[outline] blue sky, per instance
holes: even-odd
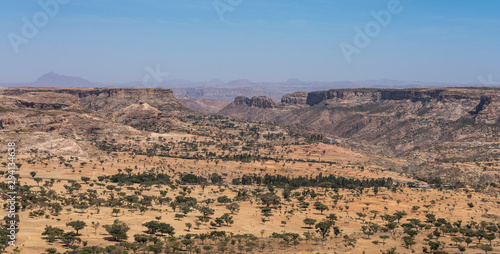
[[[399,0],[401,13],[391,15],[391,21],[370,38],[370,43],[351,56],[348,62],[340,46],[342,42],[354,46],[355,27],[365,30],[366,25],[376,21],[370,11],[387,11],[389,3],[396,0],[272,0],[219,0],[220,6],[231,7],[220,18],[211,0],[60,0],[58,12],[51,18],[40,4],[57,0],[1,0],[0,5],[0,53],[1,59],[0,82],[29,82],[50,71],[66,75],[83,77],[95,82],[116,82],[139,81],[147,74],[146,67],[160,67],[161,71],[170,73],[168,79],[184,79],[198,81],[206,81],[217,78],[227,81],[238,79],[249,79],[253,81],[284,81],[290,78],[313,81],[363,80],[370,79],[390,79],[460,83],[478,83],[478,76],[500,78],[500,1],[412,0]],[[23,36],[24,17],[32,23],[34,18],[39,17],[37,32],[29,38]],[[15,38],[24,38],[23,42],[11,41]],[[48,19],[44,20],[42,11]]]

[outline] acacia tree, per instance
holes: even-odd
[[[328,210],[330,209],[325,205],[322,203],[318,201],[314,203],[314,209],[318,210],[318,212],[319,210],[322,215],[323,213],[323,211]]]
[[[112,213],[114,217],[115,215],[115,217],[119,215],[117,214],[119,214],[121,210],[116,208],[113,208]]]
[[[148,245],[146,249],[148,250],[148,252],[150,251],[154,253],[154,254],[158,254],[163,253],[164,248],[163,246],[163,242],[159,241],[157,242],[156,243],[152,245]]]
[[[221,196],[217,198],[217,202],[224,204],[229,203],[232,201],[230,198],[225,195],[223,196]]]
[[[66,224],[66,226],[69,226],[74,228],[76,232],[77,237],[79,235],[78,232],[78,231],[82,229],[86,226],[86,223],[82,221],[78,220],[79,221],[73,221]]]
[[[159,227],[159,222],[157,221],[150,221],[145,223],[142,225],[148,229],[147,232],[149,234],[154,234],[158,231]]]
[[[400,221],[400,220],[408,214],[403,210],[404,211],[397,211],[393,214],[396,218],[398,225]]]
[[[201,206],[196,208],[204,215],[201,217],[205,218],[209,218],[212,215],[214,214],[215,210],[207,206]]]
[[[411,246],[417,243],[415,242],[413,237],[409,236],[404,236],[403,239],[405,246],[409,249],[411,249]]]
[[[40,185],[38,184],[44,180],[41,178],[34,178],[34,179],[37,184],[38,187]]]
[[[272,209],[268,207],[264,207],[262,208],[261,209],[261,214],[265,217],[261,218],[264,220],[261,220],[265,223],[267,217],[269,219],[270,216],[273,216],[272,211]]]
[[[333,228],[333,234],[334,232],[336,239],[340,233],[341,234],[342,231],[339,227],[335,226]]]
[[[335,225],[335,221],[338,219],[336,215],[332,213],[325,218],[333,224],[331,225]]]
[[[271,205],[275,206],[280,204],[281,200],[281,198],[275,194],[273,193],[268,193],[260,195],[260,200],[261,198],[262,203],[266,205],[266,207],[269,207]]]
[[[493,251],[493,250],[492,246],[488,245],[481,245],[480,248],[481,250],[485,251],[486,254],[488,254],[488,252]]]
[[[319,233],[322,237],[324,239],[328,236],[331,230],[332,224],[332,223],[327,221],[324,221],[317,223],[315,226],[317,233]]]
[[[459,251],[463,253],[464,252],[466,251],[466,247],[462,246],[463,245],[458,245],[457,247]]]
[[[220,218],[225,222],[228,227],[229,225],[234,223],[233,216],[231,216],[227,213],[224,213]]]
[[[305,218],[303,222],[309,227],[307,228],[312,228],[312,226],[316,223],[316,219],[309,218]]]
[[[73,208],[81,210],[80,211],[80,213],[84,213],[86,210],[87,209],[89,208],[89,205],[83,202],[79,204],[75,204],[74,203]]]
[[[125,170],[128,174],[129,178],[130,177],[133,170],[132,168],[125,168]]]
[[[75,232],[66,232],[68,233],[63,233],[60,237],[61,241],[66,245],[68,246],[72,246],[75,242],[81,242],[81,239],[78,237],[77,236]]]
[[[235,203],[231,203],[231,204],[226,205],[226,208],[233,214],[239,212],[240,208],[239,204]]]
[[[81,179],[84,183],[85,181],[85,184],[89,184],[87,183],[91,180],[90,177],[88,177],[82,176]]]
[[[49,206],[51,206],[51,211],[54,216],[58,216],[63,209],[64,208],[60,205],[62,204],[57,203],[53,203]]]
[[[383,243],[382,241],[383,245],[385,245],[386,238],[387,239],[389,239],[389,236],[387,235],[380,235],[379,238],[382,239]]]
[[[491,247],[492,243],[492,242],[496,237],[494,233],[489,233],[491,234],[486,234],[485,237],[485,239],[489,241],[489,244]]]
[[[117,219],[118,220],[115,220],[113,224],[109,225],[105,225],[103,226],[110,235],[112,235],[114,241],[118,241],[127,240],[128,238],[127,233],[130,229],[130,227],[128,226],[123,222]]]
[[[170,224],[164,223],[163,222],[158,225],[158,231],[163,234],[167,234],[171,236],[169,237],[173,237],[175,233],[175,229]]]

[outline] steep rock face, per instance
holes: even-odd
[[[0,129],[14,136],[19,137],[21,150],[26,151],[32,149],[63,155],[78,156],[85,156],[91,153],[103,153],[87,141],[97,142],[104,146],[106,140],[120,140],[126,137],[146,136],[151,131],[162,133],[185,127],[183,122],[179,121],[173,113],[193,112],[184,107],[173,95],[171,90],[155,89],[111,89],[75,88],[0,88]],[[158,105],[165,110],[160,110],[144,101],[149,101]]]
[[[59,101],[53,99],[64,97],[64,103],[79,104],[85,108],[96,111],[107,112],[115,112],[141,101],[146,103],[162,111],[177,113],[191,112],[178,99],[173,96],[172,90],[168,89],[133,89],[111,88],[4,88],[0,90],[0,95],[8,97],[20,97],[18,104],[25,104],[26,107],[37,107],[46,108],[51,106],[45,104],[54,104],[53,108],[61,108],[65,105],[59,105]],[[30,97],[27,101],[22,99]]]
[[[52,93],[54,92],[39,93],[34,92],[23,94],[14,100],[17,107],[24,108],[30,108],[44,110],[54,110],[76,108],[81,108],[78,99],[70,95],[66,94]]]
[[[93,136],[97,137],[136,133],[134,129],[161,132],[167,132],[173,128],[183,125],[176,117],[185,114],[193,114],[193,112],[182,105],[180,101],[174,97],[171,90],[161,89],[120,89],[110,88],[105,89],[83,88],[0,88],[0,128],[10,130],[30,130],[34,131],[56,133],[66,136]]]
[[[183,111],[189,111],[178,99],[173,96],[172,90],[168,89],[93,89],[95,90],[84,91],[80,91],[75,94],[80,100],[81,104],[85,107],[93,110],[114,112],[122,109],[141,101],[146,103],[162,111],[176,112]]]
[[[257,97],[253,97],[252,100],[252,106],[254,106],[260,108],[276,108],[277,106],[277,104],[275,100],[271,98],[263,96],[259,96]]]
[[[309,129],[337,136],[369,142],[373,144],[388,147],[398,154],[421,146],[430,145],[444,141],[457,141],[465,139],[488,141],[489,133],[481,131],[469,132],[483,124],[492,125],[491,128],[499,128],[500,106],[500,89],[492,89],[446,88],[448,89],[406,89],[402,90],[386,89],[368,89],[334,90],[311,92],[307,94],[306,106],[298,108],[293,106],[303,93],[286,95],[278,107],[253,107],[253,100],[245,97],[237,97],[235,102],[223,109],[220,113],[230,116],[244,119],[275,122],[283,124],[305,126]]]
[[[308,93],[307,97],[306,102],[309,106],[313,106],[321,103],[327,100],[332,100],[333,102],[348,101],[355,101],[359,103],[365,103],[374,102],[380,99],[380,94],[374,91],[368,90],[330,90],[326,91],[317,91]]]
[[[487,98],[482,98],[482,101],[481,101],[476,108],[475,115],[475,119],[476,123],[490,124],[500,124],[500,100],[490,97],[485,97]]]
[[[283,96],[281,100],[281,104],[284,105],[294,105],[301,106],[306,105],[307,101],[308,93],[306,92],[297,92],[289,94]]]
[[[240,106],[244,105],[252,107],[262,108],[266,109],[267,108],[276,108],[277,104],[275,100],[271,98],[263,96],[259,96],[251,98],[246,97],[242,96],[239,96],[235,98],[234,104]]]
[[[329,100],[335,103],[341,103],[355,105],[359,105],[367,103],[379,102],[385,100],[410,100],[414,102],[417,101],[426,101],[439,98],[445,90],[437,89],[406,89],[402,90],[390,89],[354,89],[350,90],[344,89],[339,90],[317,91],[308,93],[307,98],[307,105],[313,106]]]
[[[473,164],[477,161],[488,161],[492,158],[500,158],[500,93],[500,89],[472,88],[448,88],[444,89],[406,89],[402,90],[368,89],[334,90],[312,92],[307,94],[306,105],[299,107],[293,104],[296,94],[284,96],[281,104],[274,108],[261,108],[252,106],[252,100],[242,96],[219,112],[230,117],[248,120],[274,122],[296,128],[319,132],[330,138],[341,137],[379,148],[373,151],[383,156],[389,156],[408,161],[408,165],[403,169],[407,172],[414,173],[422,177],[446,177],[446,179],[460,179],[467,181],[477,182],[485,177],[494,182],[500,180],[500,172],[488,167],[479,172],[471,172],[467,163]],[[462,163],[462,166],[453,166],[453,163]]]
[[[2,106],[12,108],[12,107],[52,110],[67,108],[71,108],[80,107],[78,99],[73,96],[66,94],[62,94],[51,92],[40,93],[34,92],[30,90],[25,90],[21,91],[0,89],[0,102]]]
[[[238,106],[251,106],[251,99],[247,97],[243,96],[237,96],[234,100],[234,104]]]

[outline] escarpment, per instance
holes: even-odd
[[[264,96],[259,96],[251,98],[246,97],[242,96],[238,96],[237,98],[236,96],[234,103],[237,105],[244,105],[252,107],[262,108],[266,109],[267,108],[276,108],[277,104],[275,100],[271,98]]]
[[[500,157],[500,93],[500,89],[486,88],[444,88],[440,89],[345,89],[296,93],[285,95],[277,106],[263,106],[252,99],[238,96],[234,101],[218,113],[235,118],[256,121],[267,121],[318,133],[329,139],[340,138],[366,144],[365,150],[384,156],[389,156],[411,162],[405,167],[405,171],[425,177],[431,172],[436,176],[450,176],[460,175],[472,181],[478,180],[471,176],[479,174],[471,172],[466,168],[451,168],[441,163],[463,163]],[[487,175],[491,179],[500,179],[500,173],[486,169],[478,175]]]
[[[225,107],[220,113],[225,115],[243,119],[275,122],[286,125],[305,126],[309,129],[332,135],[364,141],[390,148],[397,153],[404,152],[418,147],[446,141],[454,141],[462,139],[477,139],[486,141],[491,134],[481,131],[475,131],[471,133],[471,129],[492,128],[496,130],[499,126],[500,108],[500,89],[460,88],[444,88],[440,89],[343,89],[311,92],[307,93],[303,92],[294,93],[283,96],[280,104],[275,105],[270,98],[260,97],[255,97],[251,99],[246,97],[237,97],[234,102]]]
[[[0,95],[11,97],[21,97],[18,104],[29,107],[49,109],[50,108],[59,109],[63,107],[69,102],[80,105],[84,108],[96,111],[113,112],[123,109],[139,102],[144,102],[162,111],[166,111],[174,113],[180,113],[190,111],[173,95],[173,91],[169,89],[151,88],[137,89],[115,88],[5,88],[0,90]],[[53,99],[62,97],[66,97],[62,105]],[[31,95],[28,99],[26,95]],[[29,100],[22,100],[25,98]]]
[[[289,94],[283,96],[281,100],[281,104],[284,105],[294,105],[299,106],[306,105],[307,101],[308,93],[306,92],[297,92]]]

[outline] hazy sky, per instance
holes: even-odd
[[[42,74],[52,71],[65,75],[78,76],[97,82],[116,82],[139,81],[148,74],[147,67],[170,73],[168,79],[184,79],[201,81],[219,78],[223,80],[248,79],[255,81],[284,81],[290,78],[320,81],[383,79],[469,83],[478,83],[478,75],[500,80],[500,1],[494,0],[472,1],[456,0],[266,0],[60,0],[0,0],[0,54],[1,58],[0,82],[23,82],[32,81]],[[349,45],[350,63],[339,45]],[[392,16],[381,15],[382,22],[372,15],[372,11]],[[356,27],[363,31],[361,36],[356,31]],[[49,3],[47,8],[39,3]]]

